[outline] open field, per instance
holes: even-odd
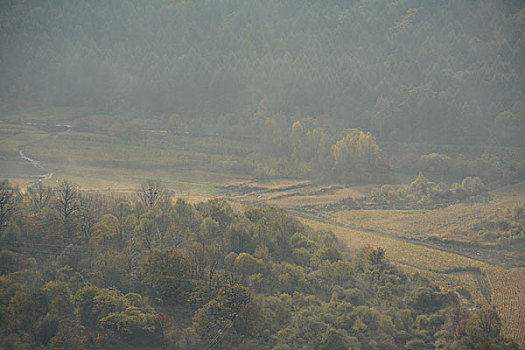
[[[516,267],[525,266],[525,257],[523,244],[516,242],[510,246],[505,242],[483,240],[476,226],[488,217],[498,212],[504,212],[525,203],[525,182],[507,186],[491,191],[483,202],[462,203],[439,209],[429,210],[390,210],[386,209],[352,210],[339,209],[333,210],[331,204],[337,203],[350,196],[355,198],[369,194],[373,186],[361,186],[347,187],[339,185],[328,185],[306,184],[302,185],[299,181],[296,186],[270,192],[262,184],[258,189],[233,197],[237,200],[256,205],[275,205],[307,218],[327,223],[340,224],[353,229],[383,236],[397,237],[409,241],[413,241],[426,246],[452,252],[480,261],[505,267]]]
[[[462,203],[445,208],[428,211],[357,210],[343,210],[324,214],[335,222],[346,224],[359,229],[380,232],[393,236],[424,241],[428,243],[449,246],[464,254],[469,254],[476,258],[482,258],[486,261],[513,266],[525,266],[525,256],[521,245],[507,246],[501,246],[494,242],[483,241],[474,228],[476,224],[498,211],[503,211],[525,203],[525,182],[508,186],[491,192],[491,198],[488,202],[470,204]]]
[[[90,109],[79,107],[64,107],[42,108],[39,106],[29,106],[20,111],[3,113],[0,119],[4,122],[12,122],[25,124],[26,123],[36,123],[40,124],[61,122],[65,121],[69,121],[89,115],[92,111]]]
[[[85,165],[108,169],[128,169],[132,170],[139,169],[164,169],[168,170],[187,169],[206,170],[212,167],[226,173],[231,169],[235,169],[240,160],[234,156],[212,155],[187,151],[181,151],[133,145],[126,146],[117,144],[115,145],[89,141],[77,140],[65,140],[60,138],[56,140],[49,139],[27,146],[26,151],[29,157],[39,160],[53,167],[58,168],[63,164],[68,165]]]
[[[49,183],[65,178],[77,183],[84,189],[92,189],[126,191],[135,191],[144,180],[153,178],[162,182],[175,194],[180,196],[199,195],[215,196],[227,193],[223,187],[247,180],[244,174],[249,173],[249,161],[244,156],[251,151],[253,146],[245,142],[213,135],[197,136],[152,132],[153,130],[134,130],[134,135],[115,135],[111,133],[84,132],[76,131],[77,126],[81,129],[95,129],[101,125],[90,124],[93,119],[98,123],[111,123],[110,116],[93,116],[81,109],[56,108],[39,113],[33,112],[9,115],[0,117],[0,176],[14,180],[23,186],[34,181],[40,176],[48,175],[45,181]],[[40,164],[43,169],[36,169],[28,160],[21,157],[21,149],[25,156]]]
[[[441,251],[394,238],[357,230],[336,225],[327,224],[312,220],[306,219],[302,219],[306,224],[316,229],[327,230],[333,231],[347,248],[353,251],[361,249],[369,246],[374,248],[379,247],[386,249],[387,255],[391,261],[397,264],[415,267],[432,272],[445,272],[456,269],[458,270],[468,268],[482,268],[487,265],[482,262],[451,253]]]
[[[522,346],[525,346],[525,333],[524,329],[525,325],[525,268],[520,268],[505,270],[491,267],[487,269],[487,275],[493,297],[493,304],[504,323],[502,331],[504,335],[512,338]]]
[[[503,210],[525,203],[525,182],[508,186],[491,192],[492,199],[488,202],[467,204],[462,203],[431,211],[431,215],[427,215],[429,211],[376,210],[345,210],[334,213],[333,218],[341,222],[350,222],[365,229],[377,230],[394,235],[422,239],[432,237],[453,240],[470,242],[476,238],[465,234],[474,222],[481,220],[493,214],[497,210]]]

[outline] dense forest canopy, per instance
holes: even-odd
[[[388,252],[381,248],[371,248],[361,251],[351,260],[340,250],[336,236],[330,231],[313,230],[279,209],[246,207],[237,211],[225,201],[216,199],[193,205],[180,198],[173,202],[159,183],[148,181],[136,195],[81,191],[73,182],[61,181],[53,188],[36,183],[24,195],[3,180],[0,184],[0,345],[3,349],[145,349],[363,349],[480,349],[482,345],[492,349],[519,349],[516,344],[500,337],[501,319],[491,308],[469,311],[455,291],[444,291],[420,275],[407,275],[388,261]],[[464,290],[463,299],[472,297]]]
[[[331,124],[368,130],[382,140],[464,144],[472,143],[520,146],[525,145],[524,56],[525,9],[522,1],[414,1],[262,1],[248,0],[190,1],[18,1],[5,0],[0,6],[0,77],[0,94],[4,107],[36,101],[45,105],[85,106],[108,112],[128,110],[167,117],[176,115],[194,125],[227,132],[246,126],[241,132],[255,134],[267,117],[278,117],[290,124],[302,117],[329,116]]]

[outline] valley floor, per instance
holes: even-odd
[[[314,228],[333,231],[351,255],[366,247],[383,247],[391,261],[407,271],[420,273],[432,279],[444,288],[468,292],[460,293],[470,305],[491,304],[503,320],[503,334],[516,340],[521,346],[525,346],[525,263],[524,247],[482,241],[471,233],[474,223],[498,210],[502,211],[525,203],[525,183],[510,185],[490,192],[489,200],[482,203],[460,204],[433,210],[332,210],[328,206],[349,197],[358,198],[369,194],[373,186],[320,185],[304,180],[259,181],[247,176],[242,166],[247,160],[242,150],[248,144],[215,136],[174,135],[167,133],[142,135],[140,145],[104,135],[74,131],[76,127],[64,127],[61,123],[72,118],[67,110],[47,122],[47,126],[36,124],[30,115],[3,120],[0,127],[0,178],[8,178],[13,183],[23,187],[39,180],[49,183],[65,178],[77,183],[84,189],[134,192],[145,179],[154,178],[165,184],[174,197],[182,196],[191,201],[220,196],[240,206],[278,206],[299,217],[306,224]]]

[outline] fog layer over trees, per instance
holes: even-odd
[[[196,129],[205,128],[225,133],[257,133],[267,117],[277,117],[289,125],[304,116],[327,116],[332,124],[369,130],[381,140],[524,146],[524,39],[525,9],[521,1],[349,1],[266,1],[242,0],[195,1],[135,1],[101,2],[76,0],[23,2],[5,0],[0,7],[0,61],[0,95],[4,105],[11,106],[29,101],[56,106],[85,106],[108,112],[132,110],[166,117],[175,116]]]

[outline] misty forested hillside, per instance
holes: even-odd
[[[521,349],[525,344],[525,203],[525,1],[519,0],[41,0],[0,0],[0,349],[365,349]]]
[[[305,116],[326,116],[332,125],[366,129],[382,140],[518,146],[525,145],[524,42],[525,9],[521,1],[330,1],[265,1],[243,0],[191,1],[5,1],[0,5],[0,94],[3,107],[9,108],[13,102],[60,106],[90,107],[103,111],[138,111],[167,118],[175,115],[198,129],[204,127],[227,132],[231,127],[255,135],[267,117],[276,117],[289,124]]]

